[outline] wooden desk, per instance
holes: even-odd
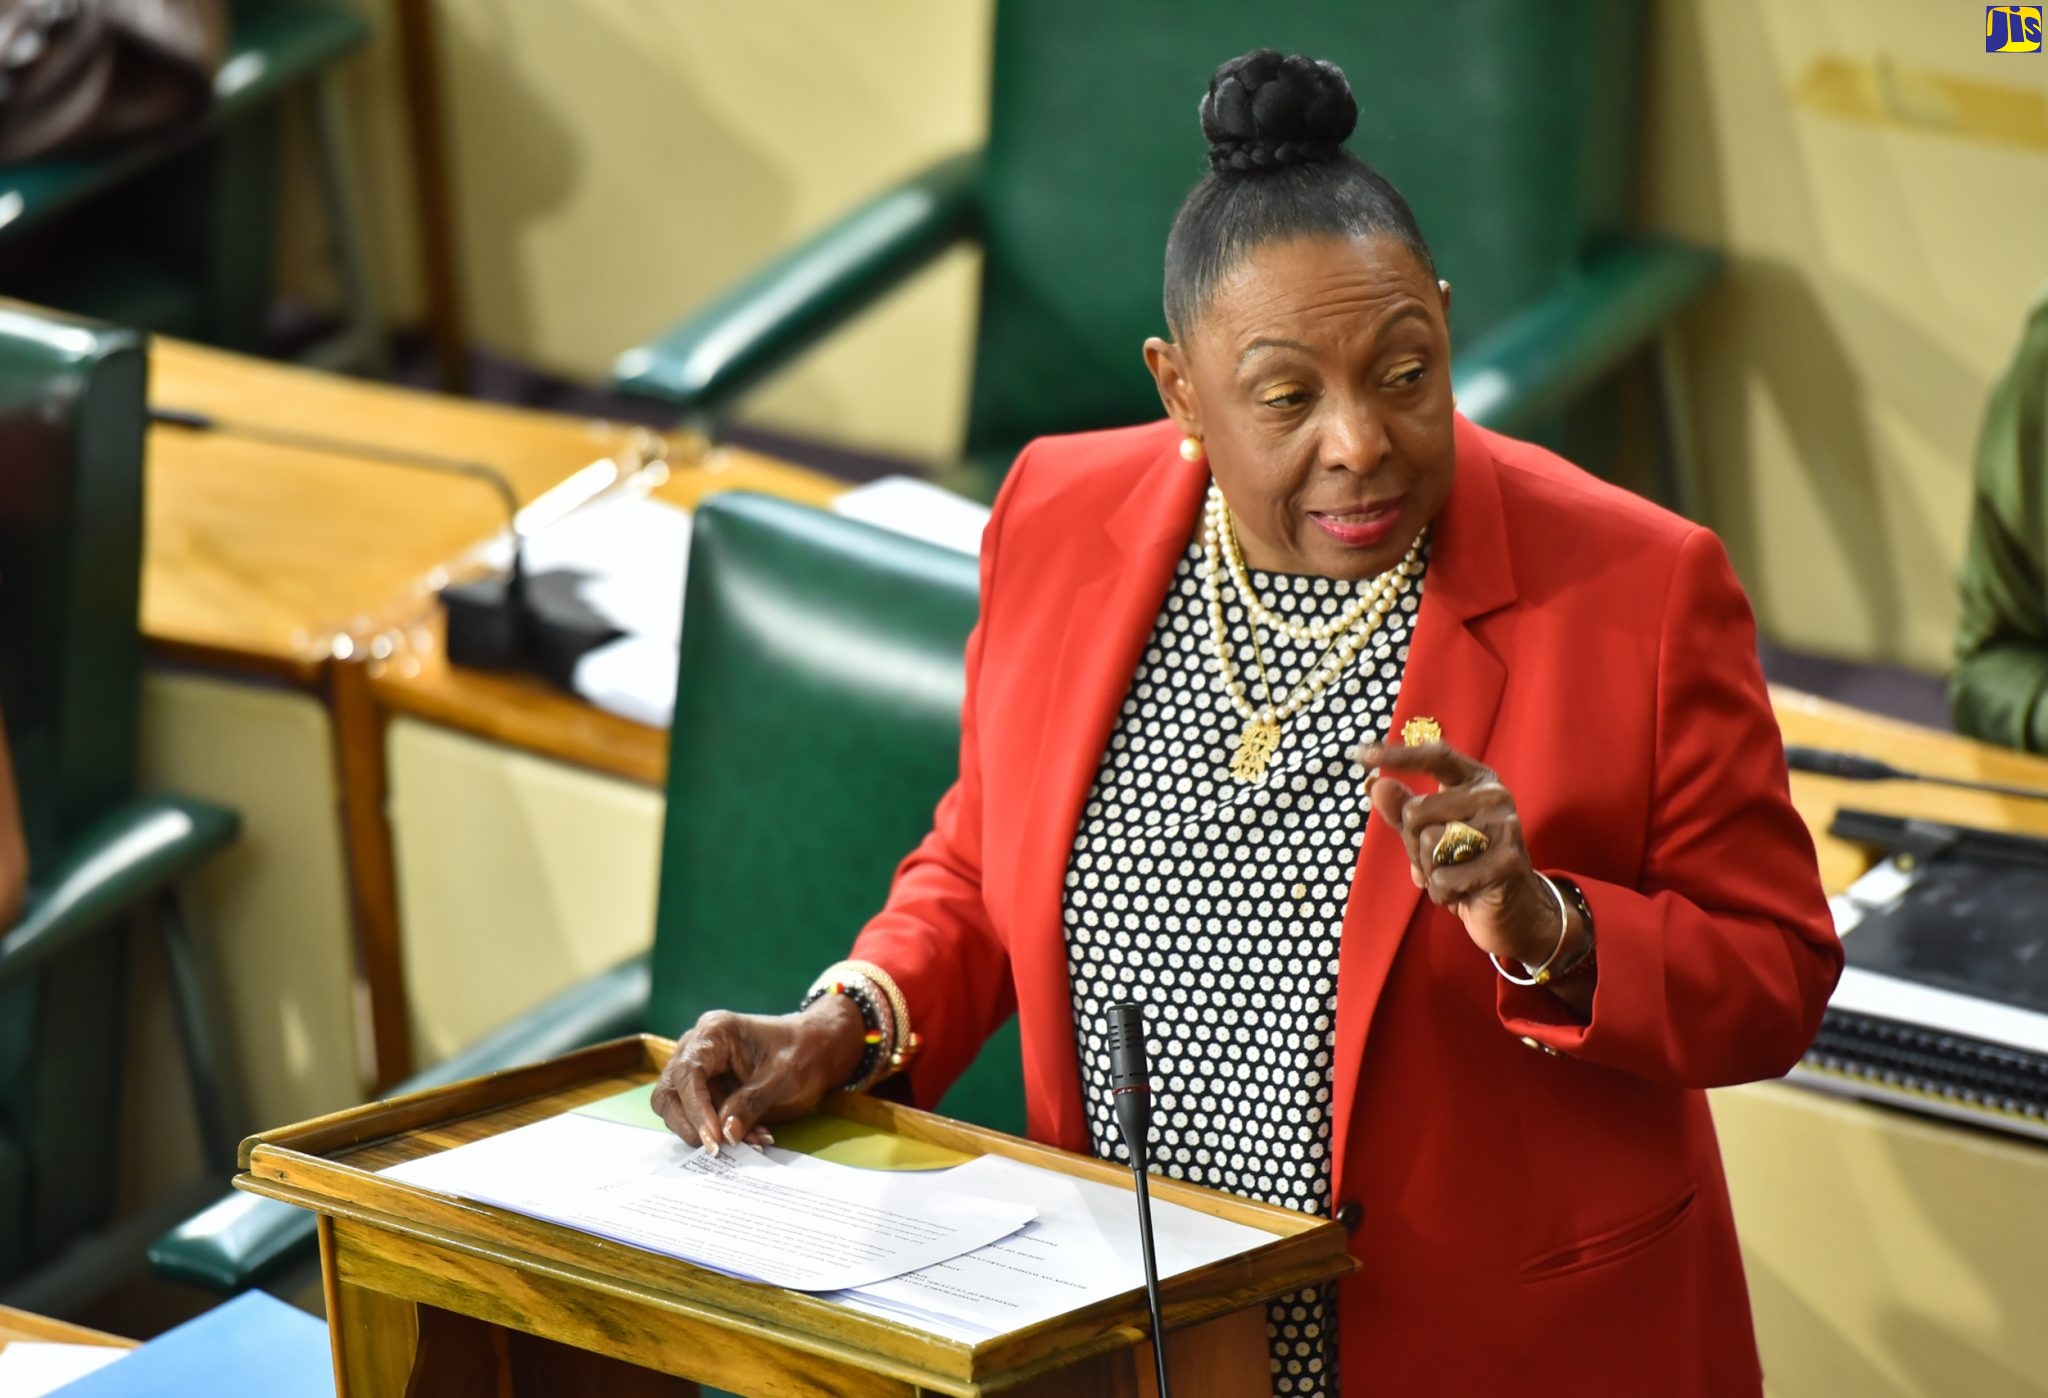
[[[2048,760],[1849,708],[1792,690],[1774,689],[1772,697],[1785,743],[1846,750],[1883,759],[1910,771],[2048,789]],[[1874,862],[1866,850],[1830,837],[1826,832],[1837,810],[1844,807],[2048,836],[2048,801],[2026,801],[1912,783],[1859,783],[1795,772],[1791,777],[1792,798],[1815,837],[1824,886],[1831,894],[1842,891]]]
[[[103,1332],[0,1305],[0,1348],[17,1341],[103,1346],[122,1349],[136,1349],[137,1342]]]
[[[414,621],[429,607],[442,570],[505,528],[504,510],[490,489],[472,481],[360,459],[348,453],[302,450],[216,433],[156,425],[149,431],[142,625],[158,653],[319,686],[329,661],[356,658],[380,631]],[[503,472],[524,504],[584,466],[603,457],[636,461],[657,441],[677,460],[695,460],[702,448],[691,436],[658,437],[642,429],[451,398],[343,378],[158,338],[150,351],[151,406],[199,411],[225,422],[288,430],[487,463]]]

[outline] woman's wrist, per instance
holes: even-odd
[[[1566,911],[1561,925],[1558,901],[1545,877],[1532,869],[1528,871],[1517,901],[1519,912],[1514,924],[1519,930],[1514,947],[1509,954],[1532,972],[1547,964],[1561,964],[1570,957],[1575,945],[1573,938],[1581,932],[1576,926],[1577,919],[1569,900],[1565,900]]]
[[[827,994],[819,998],[801,1011],[797,1017],[814,1044],[814,1051],[829,1083],[835,1086],[852,1080],[868,1050],[866,1023],[859,1006],[848,996]]]

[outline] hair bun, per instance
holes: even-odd
[[[1336,64],[1299,55],[1283,56],[1273,49],[1259,49],[1228,61],[1216,69],[1199,107],[1202,128],[1210,143],[1209,159],[1212,170],[1224,173],[1253,173],[1337,159],[1343,142],[1356,127],[1357,109],[1347,78]]]

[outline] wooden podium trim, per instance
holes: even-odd
[[[356,1270],[374,1261],[383,1291],[515,1328],[526,1328],[499,1290],[466,1306],[454,1304],[462,1277],[497,1287],[517,1277],[523,1295],[547,1296],[550,1309],[616,1306],[619,1320],[661,1318],[677,1332],[729,1334],[733,1345],[811,1356],[829,1365],[940,1393],[971,1395],[1003,1392],[1065,1367],[1146,1343],[1148,1323],[1141,1289],[972,1346],[796,1292],[736,1278],[549,1223],[385,1179],[375,1171],[562,1112],[655,1078],[672,1051],[671,1042],[643,1035],[596,1046],[555,1060],[366,1105],[251,1137],[242,1144],[236,1187],[310,1209],[330,1220],[343,1283],[371,1284]],[[1153,1181],[1154,1196],[1267,1232],[1273,1243],[1164,1283],[1167,1330],[1178,1331],[1353,1271],[1343,1230],[1335,1223],[1161,1177]],[[839,1096],[823,1111],[970,1154],[993,1154],[1129,1189],[1127,1169],[865,1097]],[[674,1354],[641,1353],[624,1323],[605,1339],[622,1341],[621,1358],[675,1373]],[[552,1331],[542,1315],[526,1315],[533,1332],[578,1343]]]

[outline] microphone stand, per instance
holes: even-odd
[[[1112,1059],[1112,1104],[1130,1157],[1134,1178],[1144,1276],[1153,1336],[1159,1398],[1169,1398],[1166,1343],[1149,1198],[1149,1133],[1151,1098],[1148,1049],[1145,1041],[1143,1007],[1136,1004],[1122,1004],[1109,1008],[1109,1043]]]

